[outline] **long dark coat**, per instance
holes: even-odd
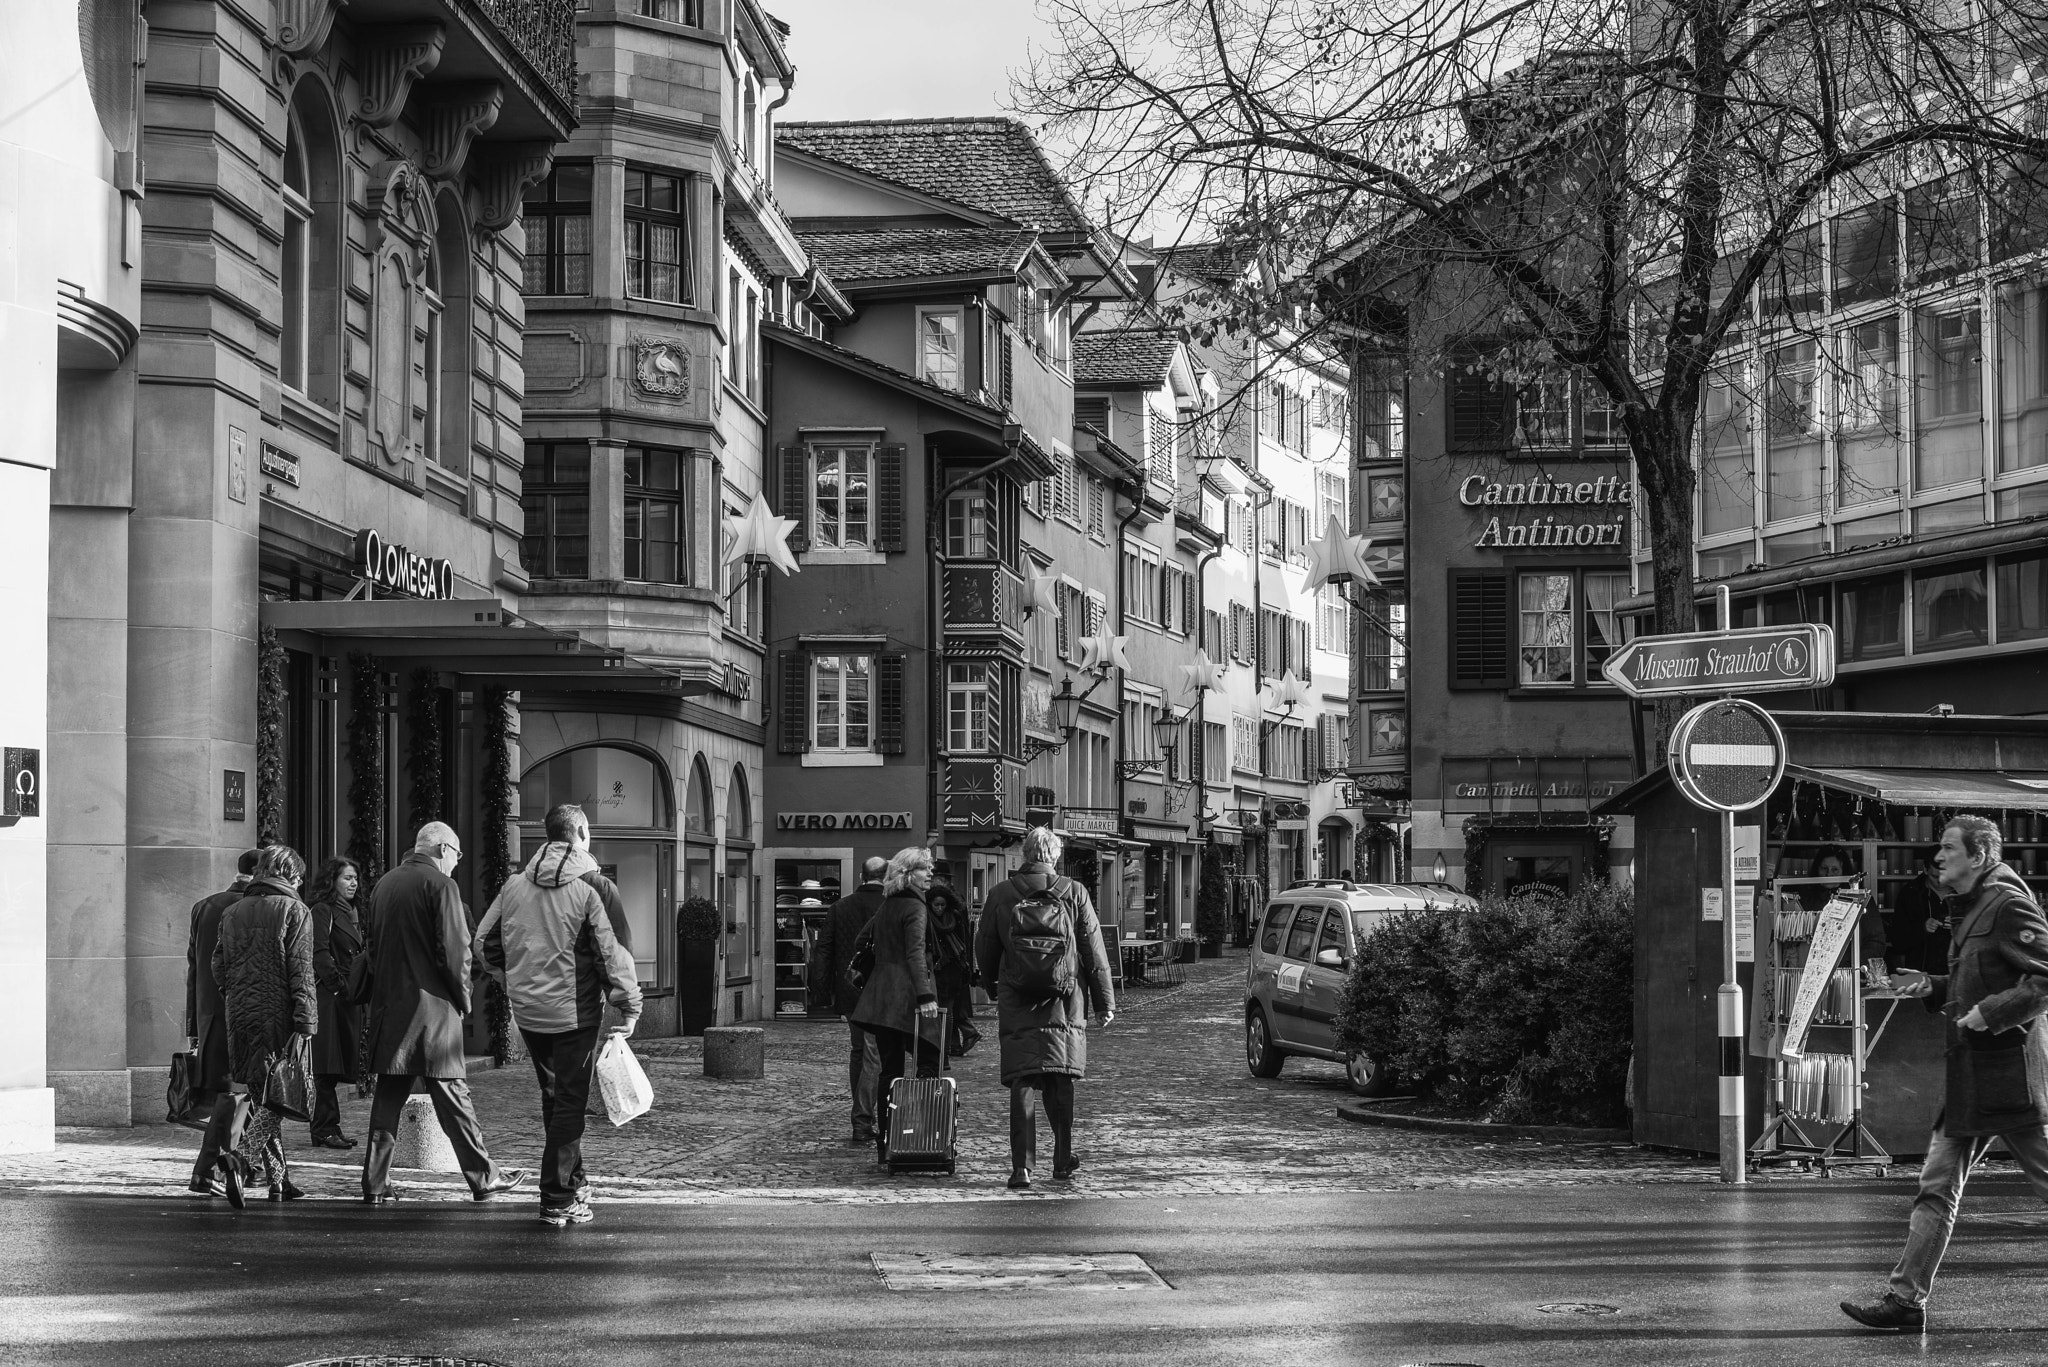
[[[1085,1076],[1087,1055],[1086,1021],[1090,1010],[1101,1016],[1114,1010],[1112,979],[1097,917],[1085,888],[1069,879],[1064,896],[1075,929],[1067,963],[1075,983],[1067,993],[1042,1002],[1024,1002],[1014,985],[1007,951],[1015,926],[1015,909],[1022,896],[1018,884],[1031,891],[1045,888],[1055,877],[1049,865],[1026,865],[1014,877],[996,885],[987,895],[976,935],[976,957],[984,985],[995,983],[1002,1083],[1008,1085],[1033,1074],[1047,1073]]]
[[[853,892],[835,902],[826,915],[814,945],[810,968],[809,994],[821,1004],[829,1001],[833,1014],[849,1018],[859,1002],[859,996],[844,979],[862,930],[867,927],[885,898],[881,883],[860,883]]]
[[[261,1087],[271,1057],[286,1046],[294,1034],[314,1035],[318,1025],[310,912],[292,890],[257,878],[249,884],[245,895],[222,914],[211,962],[225,1005],[230,1079],[254,1087]]]
[[[188,965],[185,1034],[197,1040],[196,1054],[198,1073],[192,1084],[201,1091],[217,1094],[227,1089],[229,1078],[225,1008],[212,964],[220,920],[226,909],[243,898],[248,881],[240,877],[230,889],[210,896],[193,905],[188,946]]]
[[[350,968],[364,944],[353,906],[333,896],[311,906],[314,937],[314,972],[318,988],[319,1031],[313,1043],[312,1066],[314,1073],[352,1079],[357,1075],[357,1042],[361,1023],[357,1009],[344,1000]]]
[[[457,887],[425,854],[413,852],[379,880],[370,898],[365,936],[372,963],[373,991],[367,1008],[370,1070],[377,1073],[452,1078],[466,1077],[463,1019],[471,1008],[471,956],[469,927]]]
[[[916,1010],[920,1004],[937,1000],[925,950],[926,905],[920,894],[906,889],[885,897],[871,922],[876,955],[874,969],[848,1019],[866,1028],[885,1028],[909,1035],[916,1026]]]
[[[2048,1101],[2048,1026],[2040,1019],[2048,1010],[2048,921],[2018,875],[2003,863],[1992,866],[1974,892],[1950,899],[1957,913],[1947,976],[1935,977],[1926,1006],[1947,1016],[1945,1106],[1936,1126],[1949,1136],[1989,1135],[2042,1126]],[[1957,1022],[1976,1006],[1988,1028],[1982,1031],[1963,1029]]]

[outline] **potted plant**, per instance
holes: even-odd
[[[1212,846],[1204,852],[1197,891],[1195,927],[1201,958],[1220,958],[1222,942],[1227,931],[1229,886],[1220,851]]]
[[[704,897],[688,897],[680,904],[676,912],[677,948],[677,1006],[682,1034],[700,1037],[706,1028],[715,1023],[717,945],[724,928],[724,917],[714,902]]]

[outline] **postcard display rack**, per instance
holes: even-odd
[[[811,1013],[807,987],[808,968],[818,933],[832,904],[841,897],[843,866],[839,859],[778,858],[774,862],[774,1013],[777,1018],[802,1018]]]

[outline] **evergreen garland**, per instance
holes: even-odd
[[[480,852],[477,890],[481,906],[488,907],[513,871],[509,832],[514,784],[510,751],[510,697],[505,689],[487,688],[480,691],[482,759]],[[502,985],[488,975],[485,980],[485,1000],[493,1060],[501,1067],[516,1056],[510,1010]]]
[[[408,737],[406,762],[409,780],[407,831],[414,832],[429,822],[447,819],[443,788],[443,754],[442,717],[437,673],[424,667],[413,671],[408,692],[407,709]]]
[[[385,778],[383,762],[382,690],[380,662],[368,652],[350,653],[350,716],[347,728],[347,758],[351,772],[348,794],[350,836],[347,855],[358,866],[364,888],[372,888],[383,870],[380,862],[385,806]]]
[[[285,727],[287,696],[285,677],[286,653],[273,627],[259,627],[258,650],[258,696],[256,770],[257,846],[264,846],[284,839]]]

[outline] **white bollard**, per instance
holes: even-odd
[[[438,1172],[460,1172],[460,1167],[452,1145],[438,1123],[430,1096],[415,1093],[407,1098],[397,1125],[393,1153],[393,1167]]]

